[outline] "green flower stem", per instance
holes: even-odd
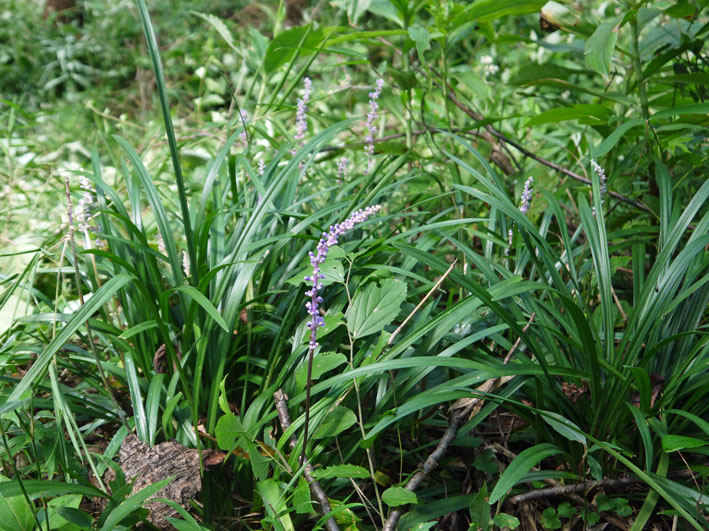
[[[640,96],[642,116],[645,121],[649,120],[648,100],[643,78],[642,65],[640,60],[639,45],[639,34],[637,20],[637,15],[630,20],[632,39],[632,46],[635,71]]]

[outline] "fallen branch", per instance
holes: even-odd
[[[422,465],[408,481],[405,488],[411,491],[415,491],[429,474],[437,467],[440,460],[445,454],[448,448],[455,438],[459,427],[476,409],[480,409],[484,402],[484,398],[472,397],[463,408],[451,416],[449,423],[435,450],[431,453]],[[487,381],[475,391],[482,393],[489,393],[510,380],[515,376],[505,376],[500,378],[495,378]],[[395,509],[390,513],[382,531],[395,531],[398,521],[402,514],[401,510]],[[516,350],[521,342],[521,336],[514,344],[504,359],[503,364],[507,364],[512,355]],[[523,330],[527,331],[535,317],[533,313]]]
[[[313,497],[317,500],[321,507],[322,514],[326,516],[332,512],[332,510],[326,495],[319,483],[313,476],[313,467],[305,457],[300,464],[304,466],[304,476],[309,485]],[[288,398],[283,391],[279,389],[274,394],[275,405],[281,428],[285,432],[291,425],[287,404]],[[334,517],[330,516],[325,523],[325,527],[330,531],[339,531],[339,527],[335,521]],[[295,436],[291,435],[289,442],[291,450],[295,450],[297,444],[297,440]]]
[[[547,497],[562,496],[579,492],[587,492],[597,488],[613,488],[632,485],[637,485],[645,483],[642,479],[634,477],[628,477],[626,478],[608,478],[600,480],[555,487],[534,490],[509,498],[509,501],[514,504],[519,504],[530,500]],[[692,470],[684,470],[668,475],[668,478],[677,479],[692,477]]]
[[[485,128],[488,132],[502,142],[515,148],[525,156],[578,181],[591,186],[592,181],[555,163],[541,157],[528,150],[513,140],[505,136],[492,126],[488,124]],[[448,99],[471,118],[479,122],[483,120],[484,116],[476,112],[458,100],[456,96],[453,87],[448,85]],[[608,195],[648,212],[653,212],[650,208],[645,205],[622,194],[609,190],[607,190]]]
[[[444,274],[435,284],[422,300],[419,303],[414,309],[405,319],[401,324],[392,334],[387,341],[387,345],[391,345],[394,339],[407,323],[411,318],[421,307],[425,302],[439,287],[455,266],[457,262],[455,259],[448,269]]]

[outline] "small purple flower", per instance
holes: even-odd
[[[370,110],[367,116],[367,135],[365,139],[366,144],[364,149],[367,156],[367,168],[364,174],[369,174],[372,170],[374,166],[374,161],[373,157],[374,153],[374,136],[377,132],[378,129],[375,123],[378,117],[378,112],[379,106],[377,101],[382,91],[384,81],[381,78],[376,81],[375,91],[369,93],[369,100]]]
[[[312,89],[312,82],[310,78],[306,77],[304,80],[304,90],[302,98],[297,99],[296,132],[294,139],[298,142],[300,147],[303,146],[308,126],[306,112],[307,114],[307,106],[309,102]],[[298,151],[295,147],[292,152],[294,154]]]
[[[337,177],[336,181],[338,185],[342,184],[346,175],[348,164],[349,166],[349,161],[346,157],[342,157],[338,160],[337,167]]]
[[[257,164],[258,164],[258,174],[261,176],[263,176],[265,171],[265,163],[263,159],[260,159]]]
[[[513,230],[509,228],[508,233],[508,245],[504,253],[507,256],[509,253],[510,248],[512,247],[513,241]]]
[[[523,192],[521,196],[521,203],[519,208],[522,213],[526,215],[529,209],[530,204],[532,197],[532,190],[531,186],[533,182],[533,177],[530,176],[525,183]]]
[[[357,211],[351,214],[349,218],[343,222],[330,227],[328,232],[324,232],[316,248],[316,252],[309,252],[310,262],[313,269],[312,275],[305,276],[304,280],[311,284],[311,288],[304,294],[311,299],[305,305],[309,315],[311,316],[307,326],[310,331],[310,338],[309,347],[313,351],[318,345],[316,340],[318,328],[326,325],[324,319],[319,313],[319,305],[324,301],[318,293],[323,287],[321,281],[326,277],[322,273],[320,267],[325,261],[330,248],[338,243],[339,238],[354,228],[356,224],[364,222],[369,217],[381,209],[381,205],[375,205]]]

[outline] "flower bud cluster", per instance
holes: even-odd
[[[307,112],[307,106],[309,102],[312,89],[312,82],[310,78],[306,77],[304,80],[304,90],[302,98],[298,98],[297,103],[296,128],[296,132],[294,139],[300,143],[298,144],[302,147],[308,127],[306,114]]]
[[[84,190],[84,194],[79,201],[76,216],[76,220],[78,224],[78,229],[82,232],[86,234],[91,231],[96,232],[94,228],[90,226],[91,216],[91,209],[95,204],[95,199],[93,193],[95,190],[90,180],[86,177],[82,175],[79,178],[81,188]]]
[[[317,329],[325,325],[324,319],[319,312],[319,306],[324,301],[319,294],[323,287],[322,281],[325,277],[320,268],[325,261],[330,248],[338,243],[339,238],[354,228],[356,224],[363,222],[382,208],[379,204],[355,211],[346,221],[329,227],[329,231],[323,233],[315,252],[309,252],[310,262],[313,269],[312,275],[305,276],[305,281],[311,283],[311,287],[305,294],[311,299],[305,303],[310,319],[307,326],[310,331],[309,349],[314,350],[318,345],[316,339]]]
[[[528,211],[532,197],[532,189],[533,177],[530,176],[525,183],[523,192],[521,198],[521,203],[519,208],[522,213],[526,215]]]
[[[499,66],[493,63],[493,58],[489,55],[485,55],[480,58],[480,62],[484,67],[484,72],[486,76],[492,75],[496,74],[499,70]]]
[[[384,81],[381,78],[376,81],[376,86],[374,91],[369,93],[369,100],[370,110],[367,116],[367,135],[365,139],[365,152],[367,156],[367,168],[364,174],[369,174],[372,170],[374,166],[374,161],[373,157],[374,153],[374,135],[376,134],[378,129],[375,123],[378,117],[378,112],[379,106],[377,101],[382,91]]]
[[[598,174],[600,182],[600,187],[601,195],[605,194],[607,190],[606,183],[606,176],[605,171],[593,158],[591,161],[591,165],[594,171]]]
[[[337,177],[336,181],[338,185],[342,184],[346,175],[348,164],[349,166],[349,161],[346,157],[342,157],[338,160],[337,167]]]

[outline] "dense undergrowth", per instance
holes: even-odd
[[[12,1],[4,8],[0,40],[3,208],[0,296],[0,520],[2,529],[127,529],[138,525],[192,529],[581,529],[603,524],[626,530],[707,527],[709,233],[705,38],[709,29],[704,2],[557,3],[553,2],[390,0],[240,4],[136,1],[83,3],[43,21],[37,4]],[[200,487],[182,500],[160,492],[175,511],[159,522],[143,506],[170,478],[140,490],[126,471],[125,442],[129,434],[176,453],[169,476]]]

